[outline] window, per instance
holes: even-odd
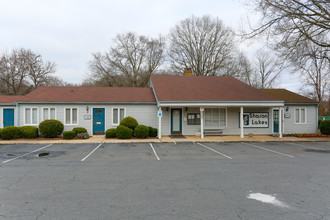
[[[187,124],[190,125],[200,125],[200,113],[188,113],[187,116]]]
[[[70,125],[70,124],[75,125],[73,124],[78,124],[78,109],[76,108],[65,108],[65,124]]]
[[[294,123],[297,124],[306,124],[306,109],[304,108],[295,108],[294,115],[295,113],[294,118]]]
[[[205,111],[205,127],[222,127],[226,126],[226,109],[224,108],[206,108]]]
[[[125,109],[123,108],[113,108],[113,120],[112,124],[117,125],[119,124],[121,120],[125,118]]]
[[[25,121],[24,121],[26,125],[37,125],[38,123],[38,108],[25,108]]]
[[[53,119],[57,119],[56,118],[55,108],[43,108],[43,120]]]

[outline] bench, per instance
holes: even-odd
[[[223,128],[204,128],[203,131],[204,135],[217,135],[222,136],[223,130]]]

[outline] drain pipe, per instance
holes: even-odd
[[[20,109],[19,102],[16,102],[16,114],[17,120],[16,124],[18,124],[15,126],[19,127],[20,125]]]

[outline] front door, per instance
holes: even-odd
[[[93,111],[93,134],[104,134],[105,130],[105,109],[103,108],[94,108]]]
[[[14,126],[14,109],[3,109],[3,126],[5,127],[10,126]]]
[[[279,131],[279,110],[273,110],[273,131],[274,133],[278,133]]]
[[[171,133],[174,134],[181,134],[182,132],[182,109],[171,109]]]

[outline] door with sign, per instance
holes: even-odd
[[[103,108],[94,108],[93,111],[93,134],[104,134],[105,130],[105,109]]]

